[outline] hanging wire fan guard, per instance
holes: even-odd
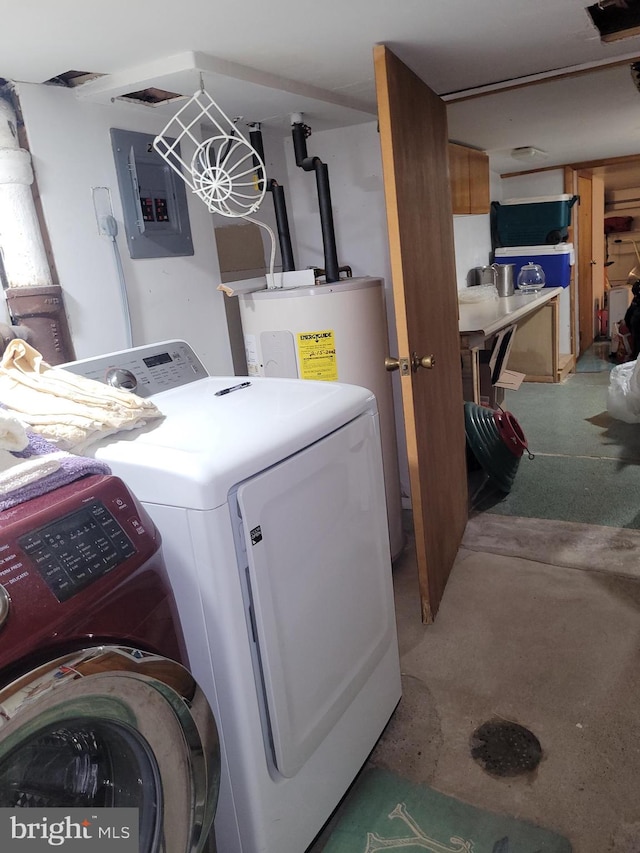
[[[210,212],[233,218],[249,216],[259,208],[266,191],[266,174],[264,164],[258,153],[204,89],[199,89],[178,112],[155,139],[153,145],[157,152],[207,206]],[[203,141],[195,135],[211,125],[215,133]],[[181,155],[180,142],[194,153],[187,162]]]

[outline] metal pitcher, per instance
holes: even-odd
[[[486,285],[495,285],[496,281],[496,271],[490,266],[479,266],[471,269],[468,274],[467,281],[469,286]]]
[[[514,274],[515,264],[500,264],[494,263],[490,266],[495,272],[495,282],[499,297],[507,297],[514,294]]]

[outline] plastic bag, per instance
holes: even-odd
[[[607,400],[607,411],[614,418],[629,423],[640,423],[640,359],[619,364],[611,369]]]

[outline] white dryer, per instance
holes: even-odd
[[[187,343],[172,341],[65,365],[76,373],[117,384],[152,398],[166,418],[140,430],[106,439],[91,451],[129,484],[161,531],[166,561],[183,626],[191,668],[214,709],[222,746],[222,777],[215,827],[218,849],[227,853],[301,853],[310,845],[367,758],[399,700],[401,692],[378,415],[374,395],[361,387],[332,383],[269,378],[210,377]]]

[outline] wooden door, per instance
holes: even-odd
[[[401,383],[423,622],[433,621],[465,528],[468,514],[464,421],[453,232],[447,158],[447,128],[445,104],[384,45],[374,47],[374,58],[396,325],[400,360]],[[414,367],[411,360],[432,356],[433,368]]]
[[[596,312],[593,286],[592,263],[593,258],[592,247],[592,239],[593,231],[591,182],[589,178],[582,176],[578,176],[578,193],[579,197],[578,220],[578,329],[579,336],[578,349],[578,356],[582,355],[593,343],[594,336]]]
[[[591,268],[593,295],[600,309],[605,307],[605,261],[604,214],[605,201],[604,182],[603,178],[596,175],[591,175],[591,222],[592,226],[591,249]],[[597,324],[596,335],[600,334],[599,324]],[[604,333],[608,334],[606,323]]]

